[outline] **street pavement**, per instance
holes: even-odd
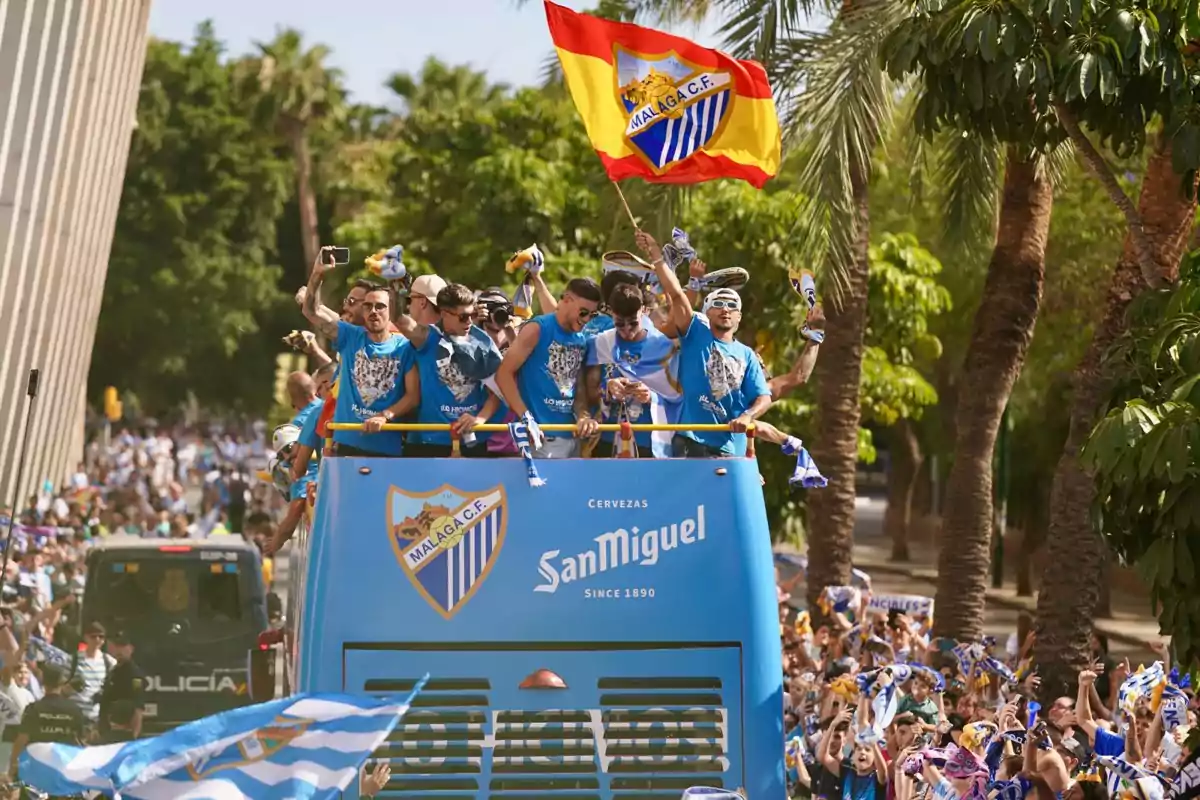
[[[871,576],[873,593],[878,594],[905,594],[934,596],[937,578],[936,547],[916,542],[910,545],[911,562],[904,564],[890,562],[891,543],[883,534],[883,515],[887,502],[881,498],[859,497],[856,502],[854,565]],[[1160,638],[1157,623],[1147,612],[1149,603],[1144,599],[1113,593],[1114,620],[1096,620],[1096,628],[1109,636],[1111,654],[1118,658],[1129,656],[1133,664],[1153,659],[1146,642]],[[985,633],[996,637],[1001,647],[1016,630],[1018,615],[1022,609],[1034,610],[1036,599],[1016,597],[1011,576],[1006,576],[1006,587],[1000,590],[988,590],[984,624]],[[801,607],[805,606],[805,587],[802,579],[793,592],[793,602]],[[786,568],[780,568],[785,578],[790,576]],[[787,551],[782,545],[777,551]]]

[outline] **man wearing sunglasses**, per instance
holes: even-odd
[[[655,397],[645,383],[623,374],[621,364],[631,368],[642,360],[645,344],[650,336],[665,338],[653,325],[645,314],[645,300],[642,289],[636,282],[618,282],[607,299],[609,329],[590,339],[588,345],[588,366],[586,377],[590,405],[599,405],[599,422],[606,423],[627,421],[632,424],[645,424],[651,422],[651,405]],[[638,458],[653,458],[651,433],[638,430],[634,435]],[[597,457],[614,457],[616,452],[614,433],[603,433],[596,453]]]
[[[639,230],[636,235],[639,247],[650,257],[670,305],[671,318],[680,332],[679,380],[683,396],[681,422],[699,424],[729,424],[729,431],[688,431],[677,434],[672,441],[674,457],[718,457],[734,455],[737,450],[733,435],[742,433],[772,406],[771,392],[759,360],[751,348],[735,340],[734,336],[741,319],[742,300],[736,291],[726,288],[717,289],[706,297],[700,314],[693,312],[685,292],[673,270],[663,260],[661,248],[649,234]]]
[[[484,386],[483,381],[495,374],[501,360],[499,349],[487,333],[474,325],[476,301],[473,292],[465,286],[451,283],[440,289],[435,299],[439,320],[432,324],[420,324],[412,316],[402,315],[397,323],[414,347],[420,375],[421,396],[417,420],[422,423],[450,424],[460,436],[469,433],[476,425],[487,421],[499,408],[499,400]],[[451,433],[447,431],[421,431],[410,434],[405,454],[412,457],[447,457],[452,454]],[[463,456],[478,457],[486,455],[485,442],[481,439],[471,444],[461,443],[461,452]]]
[[[420,384],[413,349],[406,338],[390,331],[391,293],[383,287],[367,291],[362,301],[363,327],[340,320],[339,315],[319,301],[319,290],[325,276],[336,267],[326,256],[327,248],[323,248],[311,272],[304,308],[305,315],[327,339],[336,345],[342,366],[338,380],[337,401],[333,417],[334,423],[363,423],[363,431],[336,430],[333,437],[338,456],[400,456],[403,449],[403,438],[401,432],[381,430],[382,425],[415,410],[420,400]]]
[[[529,412],[538,424],[575,424],[577,437],[588,438],[597,434],[596,423],[587,411],[586,392],[582,384],[587,338],[581,331],[596,314],[601,298],[599,286],[592,279],[576,278],[568,282],[564,293],[554,312],[533,318],[521,327],[516,340],[508,349],[496,375],[496,382],[512,412],[522,419]],[[578,453],[578,441],[568,432],[546,432],[545,444],[534,455],[539,458],[570,458]]]

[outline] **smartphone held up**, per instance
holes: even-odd
[[[349,248],[332,246],[322,247],[321,259],[322,263],[338,266],[349,264]]]

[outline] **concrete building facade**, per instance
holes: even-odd
[[[0,0],[0,505],[7,505],[12,497],[28,411],[27,382],[30,369],[40,369],[40,384],[28,428],[29,455],[19,489],[25,498],[46,479],[58,485],[83,456],[86,382],[137,106],[151,0]]]

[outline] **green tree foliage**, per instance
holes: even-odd
[[[862,404],[866,421],[887,427],[902,419],[920,419],[924,409],[937,403],[937,392],[921,372],[935,363],[942,353],[941,341],[930,331],[930,320],[952,308],[950,293],[937,281],[942,269],[940,261],[920,245],[912,234],[883,235],[880,245],[872,245],[869,251],[869,300],[862,383]]]
[[[154,40],[149,45],[138,112],[105,289],[90,380],[96,398],[100,387],[110,384],[136,392],[151,413],[164,413],[183,401],[190,390],[205,405],[225,407],[257,403],[256,392],[272,378],[230,368],[238,349],[258,334],[258,318],[281,298],[275,287],[279,269],[272,263],[277,221],[289,192],[289,167],[277,154],[275,139],[261,131],[234,98],[230,68],[220,60],[221,47],[209,26],[203,26],[191,46]]]
[[[1095,515],[1101,531],[1123,562],[1136,565],[1150,589],[1163,631],[1171,635],[1180,663],[1193,664],[1200,655],[1200,602],[1195,594],[1196,563],[1200,556],[1200,478],[1196,465],[1200,447],[1200,254],[1192,252],[1181,269],[1181,281],[1176,289],[1143,293],[1131,307],[1131,328],[1108,355],[1106,367],[1120,377],[1109,400],[1107,415],[1094,430],[1083,452],[1084,463],[1095,472],[1097,489]]]
[[[537,242],[546,251],[552,279],[583,254],[597,263],[609,235],[598,197],[604,177],[571,102],[531,88],[512,93],[487,83],[480,74],[430,61],[419,78],[394,75],[390,84],[401,91],[408,105],[395,138],[363,151],[365,168],[359,187],[364,197],[362,212],[339,221],[338,240],[365,256],[394,242],[405,245],[405,262],[419,269],[432,269],[470,285],[504,284],[503,263],[513,251]]]
[[[1147,3],[1120,2],[1086,3],[1075,0],[1034,0],[1026,5],[964,2],[923,3],[890,34],[884,48],[888,72],[898,79],[910,73],[922,74],[926,88],[914,116],[922,131],[935,131],[947,126],[1049,151],[1065,136],[1051,114],[1057,102],[1121,153],[1133,152],[1145,142],[1145,121],[1157,113],[1163,116],[1171,132],[1187,141],[1200,138],[1200,128],[1189,112],[1194,102],[1187,80],[1191,57],[1185,52],[1199,22],[1186,19],[1190,5],[1166,0]],[[1200,144],[1197,140],[1184,158],[1193,168],[1200,163]]]
[[[1119,158],[1142,152],[1151,118],[1160,117],[1177,173],[1191,173],[1200,167],[1200,116],[1196,112],[1195,78],[1197,67],[1191,43],[1200,33],[1200,19],[1193,4],[1164,0],[1087,3],[1076,0],[1034,0],[1027,4],[936,1],[914,4],[914,12],[889,32],[882,49],[888,71],[896,80],[912,74],[921,78],[914,117],[918,132],[926,136],[945,129],[968,131],[987,142],[1003,142],[1049,154],[1068,137],[1105,192],[1126,217],[1145,280],[1152,286],[1159,282],[1152,255],[1137,211],[1103,155],[1084,132],[1091,131]]]

